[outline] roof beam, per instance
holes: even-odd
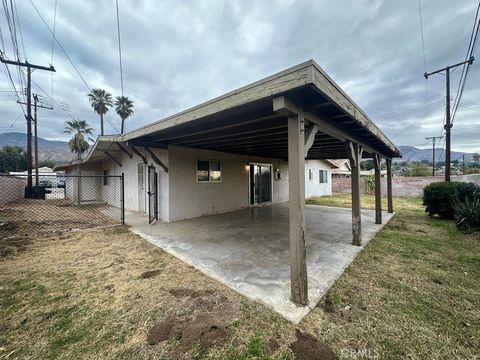
[[[332,125],[325,119],[321,118],[318,116],[304,111],[291,102],[284,96],[280,96],[273,99],[273,110],[278,113],[288,117],[289,116],[300,114],[304,116],[304,118],[310,121],[318,126],[320,131],[336,138],[342,141],[352,141],[359,144],[368,151],[377,152],[379,151],[373,151],[373,149],[364,142],[357,137],[343,130],[339,129]]]
[[[279,120],[279,116],[276,114],[267,116],[240,122],[231,123],[227,125],[202,130],[191,133],[186,133],[185,131],[182,135],[170,136],[165,136],[159,140],[166,141],[170,141],[179,139],[183,138],[187,138],[196,135],[200,135],[215,131],[217,131],[229,129],[243,126],[277,118]]]
[[[122,163],[111,155],[108,151],[105,151],[105,153],[110,159],[116,163],[121,167],[122,167]]]
[[[146,147],[144,147],[145,149],[150,155],[154,161],[156,163],[163,168],[164,171],[168,173],[168,169],[163,163],[153,152],[150,148]]]
[[[133,139],[135,140],[131,140],[127,141],[127,145],[134,145],[142,147],[155,148],[167,149],[168,147],[167,145],[162,143],[157,142],[145,141],[139,140]]]
[[[118,142],[115,142],[115,143],[121,151],[128,155],[131,158],[133,158],[133,156],[130,152],[126,150],[127,149]]]
[[[195,144],[200,144],[205,142],[212,143],[230,141],[229,138],[233,138],[232,141],[239,141],[243,139],[251,139],[258,138],[275,135],[286,134],[286,126],[283,125],[279,126],[270,127],[266,129],[259,129],[251,130],[246,132],[229,135],[223,136],[206,137],[200,140],[192,140],[175,143],[175,145],[188,145],[195,146]],[[285,129],[281,131],[271,131],[278,129]],[[266,134],[262,132],[267,131]],[[248,135],[250,136],[241,136],[243,135]],[[255,134],[251,136],[250,134]]]
[[[138,150],[132,145],[131,144],[129,145],[133,152],[141,158],[145,164],[147,164],[147,160],[145,156]]]

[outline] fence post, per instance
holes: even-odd
[[[125,197],[124,190],[125,192],[124,179],[124,174],[122,171],[121,180],[121,221],[122,225],[125,224]]]

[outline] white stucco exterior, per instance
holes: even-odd
[[[147,165],[136,153],[130,157],[123,152],[115,157],[123,165],[121,166],[109,158],[81,164],[81,175],[102,175],[107,169],[110,176],[124,174],[125,209],[131,211],[148,212],[147,183],[147,166],[154,166],[157,172],[158,186],[158,217],[160,221],[168,222],[234,211],[250,206],[250,164],[263,164],[270,165],[272,170],[272,203],[288,202],[288,162],[278,159],[247,156],[214,151],[171,146],[167,149],[151,149],[168,169],[168,173],[156,163],[148,153],[142,152],[147,159]],[[331,167],[327,162],[320,160],[308,160],[305,167],[306,197],[327,195],[331,195]],[[103,178],[82,178],[82,201],[102,200],[115,206],[119,205],[119,200],[115,194],[118,193],[118,182],[114,181],[107,185],[103,185]],[[197,182],[197,160],[211,160],[220,162],[222,178],[220,182]],[[76,201],[77,195],[76,178],[66,178],[66,196]],[[144,166],[143,189],[139,183],[138,166]],[[319,183],[319,170],[327,171],[327,183]],[[67,169],[66,175],[77,175],[77,170],[75,166]],[[313,171],[313,179],[309,179],[309,171]]]
[[[305,165],[305,194],[306,198],[317,196],[323,196],[332,194],[331,167],[331,165],[325,161],[321,160],[306,160]],[[327,182],[320,182],[320,171],[324,171],[326,176],[322,180]]]

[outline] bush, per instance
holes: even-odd
[[[454,201],[464,202],[467,200],[473,200],[476,191],[478,191],[478,186],[472,183],[454,182],[439,182],[437,183],[431,183],[424,188],[423,205],[426,206],[425,211],[431,216],[438,215],[442,218],[450,219],[454,219]]]
[[[369,195],[374,195],[375,185],[374,175],[366,175],[368,176],[364,176],[364,192]]]
[[[456,224],[459,229],[464,230],[468,232],[480,231],[480,192],[477,191],[473,199],[465,199],[465,201],[455,201],[453,206],[455,215],[455,220]]]

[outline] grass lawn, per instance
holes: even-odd
[[[478,233],[466,235],[457,231],[453,223],[426,216],[418,198],[395,198],[394,203],[397,215],[366,247],[319,305],[300,325],[294,326],[262,305],[252,302],[159,249],[122,227],[100,230],[89,230],[44,237],[16,240],[0,258],[0,359],[178,359],[294,359],[312,359],[323,351],[327,356],[332,349],[339,358],[422,359],[475,358],[480,352],[480,237]],[[336,206],[349,206],[349,194],[308,200],[309,203]],[[363,195],[362,202],[365,207],[373,208],[373,197]]]

